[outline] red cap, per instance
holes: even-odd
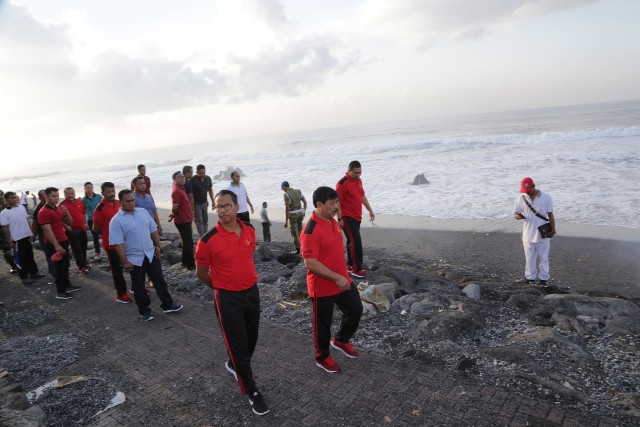
[[[535,185],[534,181],[530,177],[526,177],[522,179],[521,184],[520,193],[526,193],[530,191]]]
[[[58,252],[57,251],[52,255],[51,256],[51,260],[55,262],[62,260],[63,256]]]

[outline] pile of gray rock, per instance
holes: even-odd
[[[638,421],[640,398],[640,310],[637,303],[612,294],[587,295],[574,293],[550,294],[536,286],[496,282],[494,277],[468,277],[455,271],[441,269],[437,262],[408,257],[390,259],[383,252],[368,251],[367,264],[368,278],[357,282],[365,310],[360,328],[353,342],[355,346],[369,351],[437,366],[449,372],[467,376],[486,383],[540,396],[566,405],[595,410],[604,415]],[[300,256],[290,253],[292,246],[287,243],[262,243],[254,253],[262,302],[262,318],[308,333],[312,331],[311,306],[306,289],[306,270]],[[164,241],[163,246],[168,281],[175,291],[199,300],[212,301],[213,291],[180,266],[176,241]]]

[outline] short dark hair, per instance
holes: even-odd
[[[321,186],[316,189],[313,194],[312,198],[314,207],[317,207],[317,202],[325,203],[329,200],[338,199],[338,193],[333,188],[325,186]]]
[[[114,188],[115,190],[115,185],[111,182],[103,182],[101,185],[101,190],[103,193],[105,189],[108,188]]]
[[[53,192],[57,192],[59,191],[58,188],[54,187],[48,187],[44,189],[45,195],[49,195]]]
[[[64,189],[64,193],[65,192],[69,190],[74,190],[75,193],[75,189],[72,187],[67,187]]]
[[[172,179],[174,179],[175,181],[175,179],[179,174],[183,174],[182,173],[181,171],[177,171],[172,174]]]
[[[92,182],[87,181],[87,182],[84,183],[84,186],[88,185],[92,185],[93,186]]]
[[[350,171],[356,168],[361,168],[361,164],[359,161],[355,160],[354,160],[350,162],[348,166],[348,170]]]
[[[4,199],[7,200],[11,197],[15,195],[17,193],[10,191],[8,191],[4,193]]]
[[[199,164],[198,166],[197,164],[196,170],[200,170],[204,169],[206,170],[205,166],[203,164]]]
[[[188,165],[184,165],[182,169],[182,173],[185,174],[188,172],[192,171],[194,169],[190,166]]]
[[[44,199],[45,195],[45,190],[39,190],[38,195],[39,198]]]
[[[222,196],[227,195],[231,196],[232,200],[234,204],[237,204],[238,200],[237,201],[237,196],[233,191],[225,189],[222,189],[216,194],[214,199],[218,197],[218,196]]]
[[[267,202],[263,202],[262,205],[264,207],[268,206],[267,205]]]
[[[138,171],[143,168],[146,168],[144,164],[139,164],[137,167]]]
[[[118,199],[121,201],[126,194],[132,194],[133,192],[131,190],[127,189],[122,189],[118,194]]]
[[[234,172],[233,170],[230,174],[230,177],[233,178],[234,174],[238,174],[239,176],[239,173],[238,172],[234,170]]]
[[[131,182],[132,185],[135,185],[136,181],[140,180],[138,179],[143,179],[144,181],[144,176],[140,175],[139,175],[135,177],[134,177]]]

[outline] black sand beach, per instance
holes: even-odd
[[[274,261],[260,263],[263,309],[261,335],[253,366],[273,413],[257,419],[224,368],[226,356],[212,306],[195,283],[192,291],[181,290],[181,283],[193,281],[192,274],[176,265],[164,267],[173,294],[186,308],[173,316],[158,314],[152,323],[139,322],[134,306],[114,303],[112,279],[104,261],[86,276],[73,272],[71,281],[84,287],[73,300],[59,302],[46,278],[26,287],[4,269],[0,274],[1,301],[6,303],[0,310],[0,358],[12,367],[0,365],[0,382],[12,376],[23,379],[22,389],[2,383],[0,388],[10,392],[29,391],[59,375],[80,375],[94,379],[46,392],[38,403],[48,415],[47,426],[75,425],[113,426],[314,425],[447,425],[456,426],[533,425],[594,426],[633,425],[638,416],[634,400],[636,385],[624,383],[625,371],[633,379],[635,340],[622,325],[623,335],[607,338],[588,325],[580,332],[529,323],[519,308],[547,301],[538,290],[511,283],[521,277],[524,263],[521,239],[511,224],[474,221],[461,227],[453,221],[440,220],[437,229],[417,228],[414,219],[381,217],[377,222],[386,226],[364,225],[365,258],[389,274],[403,270],[419,275],[440,271],[453,272],[480,284],[482,294],[480,302],[462,296],[456,283],[434,282],[429,298],[463,302],[434,311],[447,324],[452,320],[475,327],[476,316],[486,317],[486,328],[478,335],[483,341],[504,340],[506,332],[527,338],[530,330],[550,333],[551,343],[562,342],[565,347],[580,343],[605,370],[587,369],[578,376],[571,354],[563,355],[545,342],[506,345],[495,342],[489,350],[466,338],[453,341],[416,336],[404,326],[413,314],[400,313],[402,304],[362,322],[355,344],[361,345],[361,358],[355,361],[340,360],[346,371],[339,376],[329,376],[313,366],[308,300],[290,298],[291,282],[266,278],[288,268]],[[553,283],[569,292],[597,296],[640,303],[640,283],[637,262],[640,246],[631,229],[624,240],[560,235],[553,240],[551,259]],[[606,371],[618,367],[621,372],[610,401],[594,400],[583,389],[607,390]],[[293,249],[289,232],[273,220],[272,233],[275,251]],[[0,425],[16,423],[15,399],[0,395]],[[124,403],[100,415],[94,415],[118,389],[127,395]],[[528,368],[547,370],[546,363],[558,365],[546,378]],[[175,239],[175,225],[164,224],[166,236]],[[526,357],[524,365],[503,357]],[[598,232],[615,234],[621,231],[604,227]],[[492,359],[491,351],[511,351]],[[36,251],[40,266],[44,265],[41,252]],[[303,266],[295,266],[292,280]],[[402,224],[402,228],[390,228],[391,223]],[[151,291],[155,311],[157,298]],[[259,222],[253,221],[261,237]],[[159,214],[165,220],[168,211]],[[280,299],[272,299],[281,290]]]

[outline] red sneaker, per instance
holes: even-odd
[[[330,343],[332,347],[340,351],[350,358],[358,358],[359,354],[349,342],[345,343],[340,342],[333,338]]]
[[[117,294],[116,300],[118,303],[127,304],[132,303],[132,299],[125,293],[126,294]]]
[[[329,373],[337,373],[341,371],[341,367],[333,360],[331,356],[329,356],[322,360],[316,360],[316,365],[322,369]]]

